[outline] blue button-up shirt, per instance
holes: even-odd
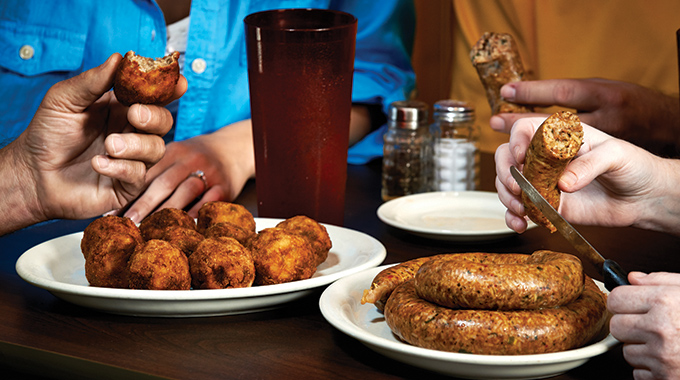
[[[190,22],[183,74],[188,80],[189,88],[176,107],[174,139],[179,141],[198,135],[212,132],[237,121],[250,118],[250,113],[243,19],[250,13],[274,8],[329,8],[352,13],[358,20],[358,25],[353,95],[353,102],[381,105],[385,111],[391,102],[407,98],[415,86],[415,77],[410,63],[415,17],[412,1],[311,0],[279,1],[264,0],[240,1],[212,0],[192,0]],[[155,2],[147,0],[64,0],[54,1],[32,0],[3,0],[0,4],[0,138],[5,144],[18,136],[26,127],[48,88],[56,82],[76,75],[102,63],[114,52],[124,53],[131,50],[143,56],[160,57],[164,55],[167,39],[163,14]],[[381,154],[382,139],[380,130],[350,149],[350,162],[360,163]]]

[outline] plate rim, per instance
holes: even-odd
[[[170,303],[188,301],[224,301],[248,298],[266,297],[298,292],[303,292],[327,285],[342,277],[363,271],[379,265],[383,262],[387,254],[385,246],[379,241],[370,235],[363,232],[343,227],[321,223],[330,231],[339,231],[335,233],[349,233],[355,236],[360,236],[371,246],[372,252],[366,261],[339,271],[289,283],[244,288],[218,289],[166,290],[149,290],[95,287],[69,283],[43,277],[31,269],[33,264],[29,261],[35,256],[46,257],[39,251],[47,245],[57,244],[68,239],[79,239],[82,235],[82,231],[62,235],[33,246],[24,252],[16,261],[15,268],[20,277],[31,285],[47,290],[59,298],[59,294],[66,294],[72,297],[92,297],[102,300],[107,299],[139,301],[165,302]],[[256,224],[259,220],[265,224],[274,224],[285,219],[271,218],[255,218]]]
[[[502,206],[496,192],[486,191],[471,190],[469,191],[437,191],[407,195],[387,201],[379,206],[376,212],[379,219],[383,222],[393,227],[418,235],[432,238],[453,237],[458,237],[462,239],[483,238],[488,239],[515,235],[517,233],[508,227],[502,229],[486,230],[477,232],[471,231],[456,231],[441,229],[435,229],[411,225],[402,223],[391,216],[392,210],[398,208],[402,203],[410,201],[420,201],[423,199],[449,199],[454,198],[458,199],[473,198],[489,201],[493,198]],[[530,222],[526,230],[536,227],[536,225]]]

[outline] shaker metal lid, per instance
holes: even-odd
[[[404,101],[396,101],[391,103],[388,110],[388,119],[399,124],[397,125],[402,128],[417,128],[420,123],[426,123],[428,119],[428,106],[425,102],[414,100],[408,100]]]
[[[453,122],[471,121],[475,119],[475,112],[474,105],[468,102],[450,99],[437,101],[434,105],[434,119],[442,119],[446,121]]]

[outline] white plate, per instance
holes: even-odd
[[[172,291],[118,289],[89,286],[84,273],[84,259],[80,249],[81,232],[56,238],[29,249],[17,261],[16,270],[25,281],[49,291],[61,299],[79,305],[111,313],[138,316],[189,317],[224,315],[255,312],[273,308],[308,295],[316,288],[326,285],[342,277],[380,265],[386,256],[386,249],[379,241],[361,232],[325,224],[333,245],[325,262],[320,265],[312,278],[283,284],[234,289]],[[254,218],[259,229],[275,226],[282,219]]]
[[[323,292],[319,303],[322,314],[330,323],[344,333],[360,341],[373,350],[385,356],[407,364],[455,377],[474,379],[536,379],[554,376],[566,372],[583,364],[591,358],[607,351],[619,342],[610,335],[591,345],[577,349],[554,353],[512,356],[496,355],[481,355],[447,352],[422,348],[403,343],[394,336],[384,320],[384,316],[371,304],[361,305],[360,301],[364,289],[368,289],[374,277],[389,265],[367,270],[341,279],[332,284]]]
[[[499,201],[497,193],[493,192],[469,191],[431,192],[405,196],[391,200],[381,205],[377,211],[377,215],[384,223],[409,232],[416,235],[432,239],[467,242],[503,239],[517,234],[505,225],[505,219],[506,207]],[[530,222],[528,229],[537,226]]]

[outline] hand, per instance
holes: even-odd
[[[623,351],[624,357],[629,364],[634,367],[634,379],[680,379],[680,320],[677,316],[680,312],[680,303],[676,300],[680,299],[680,274],[670,273],[656,273],[646,274],[638,272],[631,272],[628,277],[632,286],[621,286],[614,289],[608,297],[608,309],[614,314],[610,322],[610,332],[617,339],[624,343]]]
[[[612,226],[634,226],[679,234],[680,204],[677,186],[679,163],[675,160],[661,159],[640,148],[582,123],[584,130],[584,143],[576,157],[567,167],[558,184],[562,194],[559,212],[568,220],[577,224]],[[496,186],[501,202],[509,209],[506,213],[506,225],[518,232],[523,232],[527,226],[524,208],[519,197],[521,189],[510,174],[509,167],[514,165],[521,169],[531,138],[544,118],[528,118],[518,120],[511,132],[509,143],[501,145],[496,152]]]
[[[661,152],[680,147],[680,134],[677,127],[680,120],[679,98],[665,95],[657,91],[634,84],[597,78],[589,79],[562,79],[516,82],[501,87],[501,96],[509,101],[541,107],[558,106],[576,110],[582,122],[592,125],[609,134],[624,139],[654,152]],[[502,114],[491,117],[490,124],[492,129],[507,133],[517,119],[537,115],[517,114]]]
[[[120,54],[114,54],[105,63],[82,74],[54,85],[47,93],[29,126],[18,138],[3,150],[3,158],[15,163],[14,170],[21,182],[20,190],[31,215],[29,223],[56,218],[84,218],[96,216],[113,209],[121,208],[137,196],[144,186],[144,179],[148,168],[158,161],[164,154],[164,145],[161,137],[172,127],[172,117],[164,107],[149,105],[137,105],[127,108],[117,102],[111,89],[116,68],[121,59]],[[180,97],[186,89],[186,80],[182,77],[178,84],[174,98]],[[9,183],[8,177],[4,177],[5,184]]]
[[[221,200],[231,201],[238,196],[248,179],[254,177],[255,169],[251,124],[249,119],[225,127],[211,134],[197,136],[187,140],[168,144],[166,154],[160,162],[150,170],[147,179],[148,188],[123,215],[139,222],[157,208],[176,208],[183,209],[193,203],[193,207],[188,212],[192,217],[197,217],[198,210],[205,202]],[[198,169],[204,172],[207,185],[199,178],[189,176]]]

